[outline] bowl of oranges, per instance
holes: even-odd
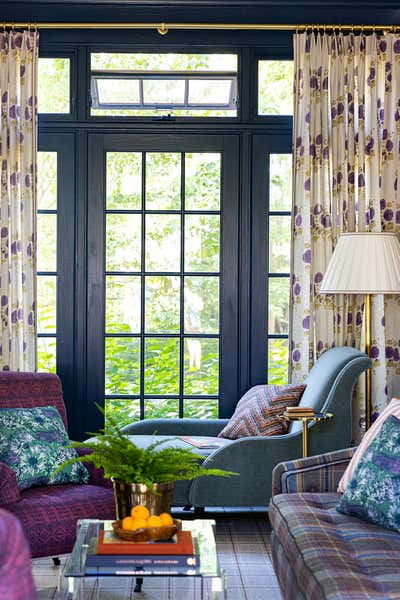
[[[180,522],[173,519],[169,513],[163,513],[159,515],[151,515],[149,510],[144,505],[137,505],[131,509],[131,514],[123,519],[112,523],[113,530],[118,537],[126,541],[137,542],[160,541],[167,541],[178,531]]]

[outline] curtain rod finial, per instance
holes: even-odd
[[[164,24],[166,23],[161,23],[161,24],[158,28],[157,26],[157,31],[160,35],[164,35],[168,33],[168,27]]]

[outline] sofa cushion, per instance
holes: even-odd
[[[400,419],[400,398],[393,398],[389,404],[385,408],[379,416],[365,433],[357,449],[357,450],[349,464],[338,485],[338,492],[344,493],[360,461],[368,447],[380,431],[384,422],[390,415],[394,415]]]
[[[29,542],[33,557],[48,556],[57,556],[71,551],[76,537],[76,523],[78,519],[115,519],[115,506],[113,490],[100,486],[67,484],[44,487],[36,487],[21,492],[21,501],[7,508],[21,521],[26,536]]]
[[[347,488],[338,505],[338,510],[344,513],[356,516],[400,532],[400,419],[391,414],[385,421],[379,433],[371,443],[363,455]]]
[[[253,387],[245,393],[237,405],[234,413],[228,423],[220,433],[219,436],[231,439],[238,439],[243,437],[258,436],[269,436],[287,433],[288,423],[284,420],[279,418],[286,406],[296,406],[299,402],[301,396],[306,386],[304,385],[287,385],[283,386],[273,385],[259,385]]]
[[[400,537],[397,533],[350,516],[338,513],[336,507],[339,496],[335,493],[300,493],[298,494],[281,494],[273,497],[270,504],[269,515],[272,526],[288,560],[296,575],[298,585],[307,600],[358,600],[370,598],[385,600],[400,598]]]
[[[59,412],[53,405],[48,407],[22,408],[0,408],[0,460],[8,466],[15,472],[19,489],[23,490],[36,485],[44,485],[66,483],[86,483],[89,479],[89,475],[85,467],[80,463],[71,464],[53,477],[54,470],[67,460],[77,456],[76,450],[68,447],[69,439]]]

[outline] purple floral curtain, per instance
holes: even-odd
[[[37,119],[38,34],[32,31],[4,32],[0,36],[0,89],[1,107],[0,142],[1,163],[0,212],[1,257],[0,274],[1,337],[0,342],[0,369],[34,371],[36,364],[36,329],[35,320],[36,268],[35,250]]]
[[[400,203],[397,175],[400,164],[400,38],[398,34],[379,35],[303,34],[294,35],[295,62],[293,250],[292,260],[290,373],[292,382],[302,382],[316,359],[327,349],[337,345],[363,346],[363,297],[348,295],[327,296],[319,293],[319,287],[339,235],[345,231],[400,231]],[[400,393],[400,296],[379,296],[372,297],[372,388],[373,412],[379,413],[392,395]],[[363,382],[360,378],[356,404],[353,411],[355,440],[360,437],[364,414]]]

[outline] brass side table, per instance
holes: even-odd
[[[294,416],[282,415],[280,416],[287,421],[302,421],[302,446],[303,458],[306,458],[308,455],[309,442],[308,431],[308,423],[315,421],[326,421],[333,418],[333,414],[325,412],[326,413],[315,413],[311,416],[300,416],[292,415]]]

